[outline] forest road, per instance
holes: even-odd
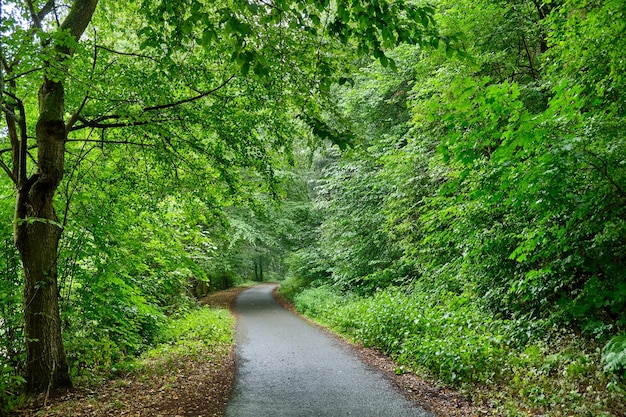
[[[419,408],[405,398],[392,384],[376,371],[369,368],[356,357],[349,346],[283,308],[274,300],[272,292],[276,285],[262,285],[243,291],[236,300],[234,308],[239,317],[236,337],[238,362],[233,393],[226,410],[226,417],[348,416],[371,417],[435,417],[431,413]]]

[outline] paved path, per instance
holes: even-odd
[[[280,306],[272,297],[273,285],[261,285],[245,291],[236,300],[235,309],[239,316],[237,339],[238,366],[233,394],[226,411],[226,417],[348,416],[371,417],[434,417],[429,413],[414,406],[401,395],[383,376],[369,368],[356,358],[349,347]]]

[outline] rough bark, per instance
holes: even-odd
[[[71,385],[66,358],[61,337],[61,325],[58,301],[57,272],[58,246],[61,233],[61,228],[53,206],[54,194],[63,176],[64,154],[66,135],[63,121],[64,97],[62,84],[46,80],[39,91],[40,115],[36,129],[36,135],[38,147],[38,169],[36,174],[19,187],[16,209],[16,244],[20,253],[24,269],[25,278],[24,291],[24,313],[26,344],[26,362],[25,375],[27,382],[27,390],[31,392],[43,391],[48,388]]]
[[[22,260],[25,278],[24,291],[24,316],[26,344],[26,365],[25,369],[26,389],[30,392],[40,392],[47,389],[71,385],[66,357],[61,336],[61,323],[59,311],[57,275],[58,248],[62,230],[54,209],[54,195],[63,176],[65,145],[68,138],[64,118],[65,93],[62,80],[44,79],[39,92],[39,116],[36,126],[37,154],[37,172],[27,180],[25,172],[19,177],[16,210],[15,241]],[[97,0],[76,0],[61,27],[78,40],[89,23],[97,5]],[[66,45],[50,45],[55,48],[57,64],[62,63],[73,53]],[[21,150],[20,161],[25,162],[26,151],[25,138],[20,145]]]

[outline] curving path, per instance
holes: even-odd
[[[233,393],[226,411],[226,417],[348,416],[371,417],[433,417],[433,415],[415,406],[401,395],[383,376],[369,368],[353,355],[349,347],[280,306],[274,299],[272,293],[276,285],[261,285],[245,291],[236,299],[235,310],[239,317],[236,339],[237,343],[238,365]]]

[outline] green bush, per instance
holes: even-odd
[[[231,342],[233,337],[232,327],[234,320],[232,316],[227,310],[221,309],[199,308],[192,311],[184,317],[170,321],[165,329],[157,339],[160,344],[179,344],[190,341],[199,341],[208,346],[220,344],[226,342]]]
[[[9,365],[2,362],[3,357],[0,357],[0,415],[5,415],[2,413],[10,411],[13,407],[21,402],[21,398],[16,394],[19,394],[23,385],[26,381]]]
[[[22,281],[19,270],[19,259],[11,239],[0,240],[0,416],[19,401],[16,394],[20,392],[24,381],[19,373],[20,367],[24,362],[25,358],[23,325],[22,320],[23,311],[22,306]]]

